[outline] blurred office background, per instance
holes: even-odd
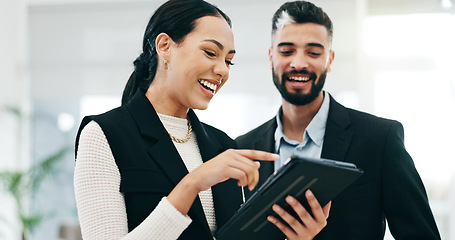
[[[45,178],[38,192],[23,203],[26,210],[44,215],[30,239],[78,239],[65,234],[77,225],[77,211],[75,206],[72,182],[74,162],[73,145],[79,122],[84,115],[100,113],[119,105],[122,90],[133,68],[131,64],[140,53],[143,31],[154,10],[165,1],[151,0],[0,0],[0,172],[24,172],[63,149],[70,148],[55,164],[55,170]],[[335,25],[333,48],[336,53],[332,71],[328,77],[325,89],[346,106],[401,121],[405,126],[406,145],[426,186],[433,211],[443,239],[455,240],[455,126],[455,60],[455,7],[450,0],[315,0],[331,17]],[[229,81],[213,100],[208,110],[198,112],[201,119],[223,130],[233,138],[276,115],[280,103],[280,98],[272,83],[267,54],[270,43],[271,15],[285,0],[211,0],[232,18],[237,52]],[[4,186],[0,194],[0,239],[20,239],[21,225],[17,215],[18,205]]]

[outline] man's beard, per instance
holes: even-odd
[[[306,71],[305,70],[299,71],[293,71],[285,73],[281,76],[281,84],[280,82],[277,75],[276,76],[273,66],[272,68],[273,82],[283,98],[288,102],[294,105],[301,106],[308,104],[315,100],[321,91],[324,85],[327,74],[327,68],[321,75],[318,82],[316,83],[317,76],[315,73]],[[311,83],[310,93],[306,94],[301,94],[299,90],[294,94],[287,91],[285,84],[288,79],[287,75],[294,74],[309,74]]]

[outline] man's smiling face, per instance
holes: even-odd
[[[281,29],[276,30],[273,36],[273,44],[269,51],[269,58],[272,70],[274,83],[284,99],[290,103],[296,105],[304,105],[310,103],[320,94],[325,82],[326,76],[330,69],[334,54],[331,50],[330,38],[327,29],[322,25],[311,23],[295,23],[286,25]]]

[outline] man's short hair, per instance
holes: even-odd
[[[312,23],[319,24],[325,26],[328,32],[331,43],[333,36],[333,25],[331,20],[328,16],[323,10],[312,3],[305,1],[296,1],[292,2],[288,2],[282,5],[275,13],[272,20],[272,37],[276,30],[281,29],[287,24],[300,23]]]

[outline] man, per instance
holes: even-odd
[[[335,55],[331,48],[333,31],[332,22],[322,9],[309,2],[298,1],[284,4],[274,13],[272,31],[272,43],[269,54],[274,83],[282,97],[282,105],[277,116],[255,129],[236,139],[240,148],[260,149],[280,154],[280,159],[275,162],[261,162],[259,187],[290,155],[296,155],[337,160],[356,164],[364,173],[358,180],[333,199],[326,227],[314,239],[331,239],[367,240],[384,238],[386,219],[394,239],[441,239],[427,199],[426,191],[412,160],[406,150],[403,142],[404,132],[402,125],[396,121],[380,118],[369,114],[346,108],[334,100],[331,95],[322,90]],[[246,191],[246,197],[251,196],[252,192]]]

